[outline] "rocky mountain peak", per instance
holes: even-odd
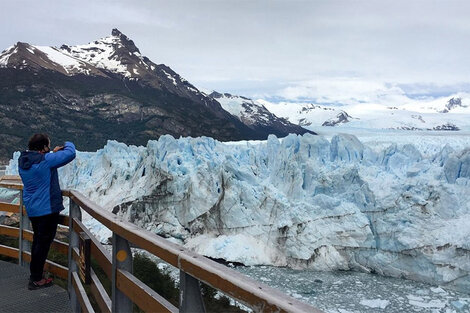
[[[5,67],[17,69],[29,69],[35,71],[45,69],[59,72],[63,74],[69,74],[68,70],[64,66],[64,64],[60,64],[60,60],[56,57],[60,53],[58,49],[50,47],[41,47],[28,44],[30,43],[18,42],[15,45],[5,50],[0,56],[0,67]]]
[[[5,67],[19,65],[21,64],[12,64],[17,62],[17,61],[22,58],[17,56],[19,55],[23,55],[29,53],[33,50],[32,49],[29,44],[22,42],[17,42],[16,44],[4,50],[0,55],[0,66]],[[31,51],[28,51],[28,47],[29,49]]]
[[[286,120],[278,117],[269,111],[264,105],[246,97],[213,91],[208,96],[217,101],[222,107],[225,110],[231,114],[253,130],[260,129],[269,129],[271,133],[283,136],[290,133],[302,133],[309,132],[301,127],[293,124]]]
[[[113,28],[111,34],[113,36],[118,37],[125,36],[127,39],[127,36],[126,36],[120,31],[116,28]]]
[[[213,92],[209,94],[209,96],[215,99],[222,98],[224,95],[216,91],[213,91]]]
[[[322,126],[336,126],[340,124],[347,123],[350,121],[351,117],[347,112],[343,111],[342,111],[334,118],[332,118],[322,124]]]
[[[462,99],[458,97],[456,98],[452,97],[454,98],[449,99],[443,110],[439,111],[441,113],[447,113],[453,109],[459,107],[466,107],[462,105]]]
[[[451,98],[450,100],[449,98],[448,104],[447,102],[446,108],[450,110],[451,109],[455,107],[462,106],[462,103],[461,98]]]
[[[220,93],[216,91],[213,91],[209,96],[215,99],[225,98],[232,99],[236,99],[249,102],[251,103],[253,102],[252,99],[242,96],[237,95],[233,95],[229,93]]]
[[[114,43],[118,43],[117,48],[125,48],[128,52],[132,53],[136,52],[140,53],[139,49],[136,46],[133,41],[134,40],[129,39],[126,35],[119,31],[118,29],[114,28],[111,33],[112,37],[119,39]],[[122,47],[118,47],[120,43]]]

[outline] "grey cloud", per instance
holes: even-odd
[[[249,96],[276,90],[278,84],[283,86],[322,78],[349,77],[405,84],[427,84],[464,86],[469,81],[470,61],[468,57],[470,25],[470,2],[463,1],[98,1],[87,0],[74,3],[66,1],[10,1],[2,4],[0,36],[0,48],[5,48],[20,40],[43,45],[52,45],[85,43],[109,34],[112,28],[117,27],[135,41],[142,53],[158,63],[165,63],[198,86],[225,91],[242,91]]]

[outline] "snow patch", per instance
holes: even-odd
[[[72,68],[76,68],[76,69],[80,68],[82,62],[81,62],[75,58],[65,54],[57,49],[52,47],[44,46],[35,46],[33,47],[45,53],[51,61],[61,66],[67,71]]]

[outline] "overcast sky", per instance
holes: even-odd
[[[2,1],[0,15],[0,51],[20,41],[41,45],[82,44],[109,35],[115,26],[134,41],[141,52],[156,63],[165,63],[198,87],[254,97],[282,100],[314,100],[337,94],[344,98],[376,93],[405,93],[409,96],[443,95],[470,91],[470,1],[287,1],[96,1],[24,1]]]

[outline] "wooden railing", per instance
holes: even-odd
[[[204,283],[251,308],[256,312],[308,312],[313,313],[321,311],[243,275],[227,267],[145,230],[140,228],[105,210],[77,191],[67,190],[62,193],[70,199],[69,216],[61,216],[61,224],[69,227],[69,244],[54,240],[52,248],[68,256],[68,268],[47,260],[46,270],[62,278],[67,280],[72,309],[76,312],[95,312],[79,274],[80,255],[79,246],[79,234],[85,234],[91,239],[90,250],[92,256],[111,281],[111,296],[107,293],[96,273],[91,268],[90,275],[89,292],[102,312],[132,312],[134,303],[144,312],[205,312],[201,294],[200,282]],[[145,250],[179,269],[180,273],[180,294],[179,309],[173,305],[133,275],[131,245]],[[30,259],[30,243],[32,239],[29,220],[24,210],[22,202],[22,185],[18,176],[5,176],[0,179],[0,187],[17,189],[20,193],[20,205],[0,202],[0,210],[20,214],[20,228],[0,225],[0,234],[19,239],[19,249],[0,245],[0,254],[19,259],[19,263],[26,267]],[[82,210],[112,231],[112,253],[108,252],[82,222]]]

